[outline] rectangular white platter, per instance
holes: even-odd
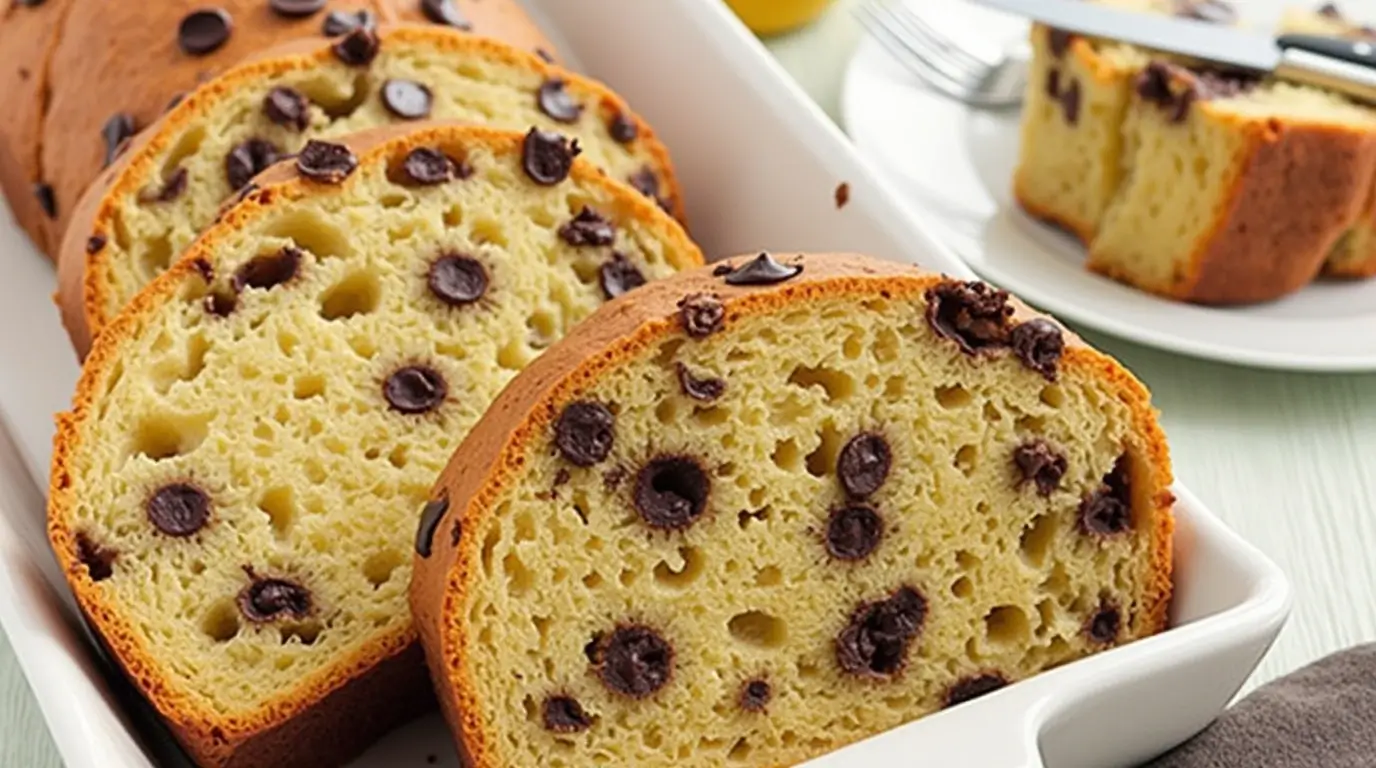
[[[693,232],[711,257],[761,250],[856,250],[965,277],[972,274],[919,228],[833,125],[717,0],[525,0],[574,61],[618,90],[654,124],[675,155],[688,200]],[[1177,743],[1206,725],[1239,689],[1289,614],[1289,585],[1276,567],[1225,527],[1184,489],[1179,487],[1176,588],[1172,631],[1065,667],[815,761],[826,768],[876,768],[913,765],[1012,768],[1132,765]],[[72,768],[133,768],[187,764],[146,708],[100,657],[85,634],[46,545],[42,518],[54,412],[66,408],[78,371],[51,301],[53,271],[0,211],[0,573],[0,618],[64,760]],[[355,768],[458,763],[442,723],[434,714],[390,736],[354,764]],[[850,187],[850,203],[838,210],[833,191],[843,181]]]

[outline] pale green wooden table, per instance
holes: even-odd
[[[1255,678],[1265,680],[1341,647],[1376,638],[1376,602],[1369,597],[1376,582],[1376,559],[1369,554],[1376,546],[1376,375],[1326,376],[1261,372],[1192,360],[1089,333],[1090,341],[1117,355],[1151,387],[1172,443],[1178,477],[1237,530],[1275,559],[1292,576],[1297,601],[1291,622]],[[798,34],[769,42],[781,61],[833,115],[845,63],[860,36],[846,9],[855,0],[844,0],[818,24]],[[0,635],[0,768],[48,768],[60,762],[6,641]]]

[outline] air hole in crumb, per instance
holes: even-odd
[[[639,577],[639,573],[635,569],[629,568],[623,568],[620,573],[618,579],[620,583],[623,587],[628,587],[633,586]]]
[[[824,367],[810,367],[801,365],[794,368],[787,379],[790,383],[805,389],[815,386],[821,387],[825,392],[828,401],[842,400],[851,396],[856,389],[854,380],[847,373]]]
[[[409,448],[407,444],[403,443],[395,446],[388,454],[388,460],[391,465],[398,469],[404,469],[409,463]]]
[[[228,597],[216,601],[202,619],[201,626],[203,633],[217,642],[226,642],[235,637],[240,629],[240,614],[236,602]]]
[[[994,423],[1003,421],[1003,413],[994,402],[986,402],[983,407],[983,416],[985,421]]]
[[[775,465],[784,471],[792,473],[799,471],[802,467],[802,455],[796,442],[790,438],[776,443],[771,457]]]
[[[512,339],[505,344],[497,353],[497,362],[499,367],[512,371],[519,371],[525,368],[534,357],[531,349],[520,340]]]
[[[1049,553],[1056,534],[1055,518],[1050,515],[1044,514],[1036,517],[1025,527],[1021,535],[1020,544],[1021,554],[1025,562],[1034,567],[1040,568],[1044,565],[1046,558]]]
[[[144,246],[138,260],[142,274],[146,281],[150,281],[167,269],[170,264],[173,254],[171,242],[168,234],[143,240]]]
[[[842,345],[842,353],[848,359],[854,360],[860,358],[864,351],[865,347],[865,341],[863,332],[856,331],[846,338]]]
[[[453,229],[458,227],[464,222],[464,215],[462,206],[456,202],[446,209],[443,214],[443,222],[446,229]]]
[[[376,310],[380,299],[381,287],[377,276],[370,272],[359,271],[350,274],[327,290],[321,297],[320,315],[327,320],[345,319],[357,315],[370,313]]]
[[[185,160],[199,153],[207,134],[207,128],[203,125],[196,125],[181,135],[168,153],[161,170],[162,178],[169,178],[177,169],[182,167]]]
[[[766,566],[756,572],[754,582],[756,586],[767,587],[776,586],[782,582],[782,572],[778,567],[772,566]]]
[[[728,754],[728,759],[734,762],[742,762],[749,759],[752,751],[751,745],[746,737],[741,737],[733,745]]]
[[[966,599],[972,596],[974,591],[973,583],[967,576],[961,576],[951,585],[951,591],[954,596],[961,599]]]
[[[695,407],[691,417],[696,422],[701,425],[709,426],[721,425],[729,420],[732,412],[729,408],[713,406],[705,408],[699,407]]]
[[[1046,422],[1044,418],[1039,416],[1026,415],[1018,418],[1016,422],[1016,428],[1021,433],[1030,433],[1039,435],[1045,432],[1046,426]]]
[[[979,456],[979,450],[977,446],[972,444],[968,444],[960,447],[955,454],[954,465],[962,471],[967,476],[972,475],[977,467]]]
[[[278,486],[265,491],[259,499],[258,504],[259,509],[267,515],[271,527],[276,535],[280,538],[288,534],[294,525],[298,515],[293,489],[289,486]]]
[[[815,449],[807,455],[805,462],[809,474],[819,478],[828,476],[835,471],[838,454],[845,441],[842,436],[831,422],[826,422],[818,434],[819,438],[819,443]]]
[[[360,334],[358,335],[350,336],[347,343],[357,356],[366,359],[371,359],[377,355],[377,347],[375,342],[371,337]]]
[[[300,207],[289,207],[264,230],[267,236],[290,240],[300,249],[314,254],[320,259],[350,255],[353,251],[348,235],[318,212]]]
[[[528,337],[532,346],[538,349],[542,349],[548,346],[563,335],[558,319],[548,311],[540,310],[532,313],[527,319],[526,324],[528,332]]]
[[[517,553],[511,552],[503,558],[503,570],[507,577],[509,590],[516,595],[522,594],[529,590],[534,584],[534,576]]]
[[[315,643],[324,627],[317,621],[309,620],[286,624],[279,626],[279,639],[282,644],[287,644],[294,641],[302,645],[309,646]]]
[[[963,407],[969,404],[972,399],[970,392],[960,385],[937,387],[934,391],[938,404],[947,409]]]
[[[762,611],[749,611],[733,616],[728,623],[728,630],[735,639],[746,644],[763,648],[776,648],[782,646],[787,640],[787,627],[783,620]]]
[[[470,235],[473,242],[480,244],[491,244],[501,248],[506,248],[509,244],[507,234],[501,222],[495,219],[484,218],[473,221],[470,227]]]
[[[403,564],[403,556],[398,550],[388,548],[375,553],[368,557],[363,564],[362,568],[364,576],[375,589],[390,581],[395,570]]]
[[[677,556],[659,562],[653,569],[654,578],[657,584],[676,589],[682,589],[696,581],[705,570],[705,559],[697,548],[689,546],[680,546],[677,551]]]
[[[158,461],[189,453],[203,442],[208,432],[208,417],[164,415],[146,417],[140,421],[133,437],[132,452],[136,455],[141,454],[154,461]]]
[[[1064,390],[1058,385],[1051,384],[1043,387],[1040,393],[1040,400],[1045,404],[1054,408],[1059,408],[1063,406],[1065,401],[1065,397]]]
[[[482,563],[485,574],[491,575],[493,572],[494,558],[495,550],[501,538],[501,531],[494,526],[485,539],[482,551]]]
[[[982,563],[982,559],[968,550],[958,550],[955,556],[955,560],[958,568],[967,571],[977,570]]]
[[[373,89],[371,79],[367,74],[360,72],[351,81],[341,84],[337,78],[322,77],[297,83],[293,86],[308,98],[309,102],[319,107],[332,120],[338,120],[354,114],[367,100]]]
[[[676,423],[678,419],[678,411],[677,400],[673,398],[663,398],[657,405],[655,409],[655,414],[656,418],[661,424],[670,425]]]
[[[604,582],[603,576],[596,572],[590,572],[583,577],[582,581],[585,587],[589,589],[598,589]]]
[[[989,642],[1002,645],[1014,645],[1021,646],[1030,640],[1030,626],[1026,614],[1017,606],[1006,605],[993,608],[985,617],[986,635]]]
[[[323,376],[315,374],[310,374],[296,377],[293,386],[293,395],[296,399],[301,400],[323,396],[325,391],[325,380]]]

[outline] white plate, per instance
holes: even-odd
[[[895,203],[896,195],[865,166],[848,142],[719,3],[705,0],[578,0],[529,0],[588,71],[615,86],[653,122],[674,152],[684,181],[694,233],[712,256],[766,249],[859,250],[967,277],[970,272]],[[1162,751],[1206,725],[1244,681],[1281,626],[1288,611],[1288,586],[1275,567],[1229,531],[1182,488],[1174,622],[1171,632],[1059,670],[929,720],[947,727],[912,726],[829,757],[824,765],[869,768],[898,764],[903,754],[922,754],[934,765],[1009,768],[1031,765],[1038,737],[1050,765],[1117,765]],[[134,768],[185,764],[167,735],[89,644],[46,546],[41,488],[46,487],[53,412],[66,406],[77,371],[51,302],[53,271],[30,249],[15,226],[0,212],[0,488],[0,618],[66,764],[72,768]],[[354,764],[355,768],[427,765],[458,764],[442,722],[432,715],[389,736]],[[1007,763],[987,749],[993,732],[1026,736],[1008,742]],[[832,193],[841,182],[850,183],[850,204],[838,211]],[[1057,726],[1071,716],[1088,724],[1084,729]],[[977,723],[979,735],[957,740],[945,734],[970,733]]]
[[[1320,281],[1281,301],[1245,308],[1210,308],[1169,301],[1132,289],[1083,269],[1084,249],[1070,236],[1029,217],[1014,202],[1010,187],[1018,149],[1018,110],[996,112],[968,109],[927,89],[871,39],[865,39],[848,67],[841,109],[846,128],[863,155],[888,175],[911,208],[922,212],[940,238],[981,275],[1061,317],[1130,340],[1189,355],[1261,367],[1321,371],[1376,371],[1376,280],[1349,282]],[[1011,44],[1026,38],[1027,23],[965,4],[946,0],[943,19],[998,43]],[[1275,0],[1257,0],[1242,6],[1251,22],[1263,27],[1272,24],[1281,4]]]

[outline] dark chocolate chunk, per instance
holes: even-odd
[[[225,161],[226,176],[232,189],[239,190],[249,183],[253,177],[277,161],[280,155],[278,148],[269,141],[259,138],[251,138],[235,146],[227,155]]]
[[[837,210],[844,208],[848,204],[850,197],[850,185],[846,182],[839,183],[834,191],[834,203]]]
[[[1334,20],[1341,20],[1344,18],[1342,13],[1338,6],[1333,2],[1326,2],[1316,10],[1319,15]]]
[[[836,640],[836,658],[841,669],[848,674],[879,679],[890,678],[904,667],[911,642],[921,629],[927,610],[927,602],[918,591],[908,586],[902,586],[886,599],[859,606],[853,613],[850,622]]]
[[[188,179],[188,171],[184,168],[177,168],[169,178],[164,181],[161,187],[155,190],[144,190],[139,193],[138,199],[141,203],[168,202],[175,200],[185,191]]]
[[[409,151],[403,162],[400,182],[412,186],[431,186],[447,182],[455,178],[458,172],[459,164],[436,148],[419,147]]]
[[[590,655],[596,659],[596,672],[603,683],[610,691],[637,699],[648,697],[663,688],[671,679],[674,667],[674,649],[658,632],[643,625],[620,626],[612,634],[601,637]]]
[[[263,109],[266,116],[275,124],[293,129],[298,132],[304,130],[309,124],[309,101],[305,95],[291,87],[277,86],[270,90],[263,102]]]
[[[33,185],[32,190],[41,208],[49,219],[57,219],[57,204],[53,187],[45,182],[38,182]]]
[[[1125,453],[1118,458],[1109,474],[1104,477],[1101,486],[1083,499],[1079,507],[1079,527],[1083,533],[1104,536],[1119,534],[1132,528],[1131,505],[1131,482],[1129,460]]]
[[[314,14],[323,9],[326,4],[327,0],[269,0],[269,5],[272,10],[279,15],[288,18],[303,18]]]
[[[329,184],[339,184],[357,168],[358,160],[348,146],[311,139],[296,157],[297,171],[307,178],[317,182]]]
[[[1121,629],[1122,620],[1120,611],[1117,606],[1107,601],[1102,601],[1094,613],[1085,624],[1085,633],[1092,642],[1103,645],[1113,643],[1118,639]]]
[[[127,113],[120,112],[113,115],[104,123],[101,133],[105,144],[104,166],[109,166],[119,154],[124,143],[136,134],[136,126],[133,116]]]
[[[604,295],[608,300],[616,298],[645,284],[646,279],[637,267],[621,253],[614,252],[611,259],[600,266],[599,271],[599,284]]]
[[[220,292],[212,292],[204,297],[203,306],[208,313],[220,317],[226,317],[233,313],[237,306],[237,297],[234,293]]]
[[[304,254],[299,250],[291,246],[286,246],[274,253],[259,255],[241,266],[235,271],[232,281],[232,285],[236,293],[251,288],[266,290],[287,282],[294,278],[298,271]]]
[[[407,80],[397,79],[389,79],[384,84],[381,91],[383,104],[390,113],[400,118],[410,120],[426,119],[430,114],[432,106],[432,95],[430,89],[422,84]]]
[[[1065,120],[1069,125],[1075,125],[1078,121],[1081,98],[1081,93],[1078,79],[1071,78],[1068,85],[1060,93],[1059,100]]]
[[[785,265],[777,261],[768,252],[761,252],[756,257],[734,269],[724,277],[724,283],[735,286],[769,285],[783,282],[793,278],[802,273],[804,267],[800,264]]]
[[[748,680],[742,687],[738,699],[739,707],[744,711],[752,713],[763,712],[767,707],[772,696],[772,688],[768,681],[761,679]]]
[[[432,294],[447,305],[456,307],[470,304],[477,301],[484,296],[489,284],[489,279],[483,264],[476,259],[465,255],[454,253],[444,253],[432,263],[427,276],[427,285]]]
[[[554,63],[556,58],[547,50],[542,47],[537,47],[532,50],[536,56],[546,63]]]
[[[566,89],[566,82],[561,78],[552,78],[544,81],[540,86],[537,92],[537,103],[541,111],[554,120],[563,123],[577,123],[584,107],[575,101]]]
[[[1057,367],[1064,350],[1064,339],[1060,327],[1048,320],[1037,318],[1017,325],[1010,333],[1010,345],[1014,353],[1026,367],[1041,374],[1049,381],[1055,381],[1057,376]]]
[[[721,277],[731,273],[733,271],[733,267],[728,262],[721,262],[714,267],[711,274],[715,277]]]
[[[38,7],[44,4],[47,0],[15,0],[17,5],[23,7]]]
[[[108,241],[104,235],[100,234],[93,234],[88,239],[86,245],[86,252],[93,255],[104,248]]]
[[[667,212],[672,212],[670,202],[659,195],[660,185],[660,180],[653,170],[647,166],[634,173],[628,178],[628,182],[633,188],[655,201],[658,206]]]
[[[1068,466],[1067,458],[1059,451],[1045,441],[1038,439],[1023,444],[1014,449],[1013,460],[1020,473],[1019,488],[1030,482],[1034,483],[1040,496],[1048,496],[1058,488]]]
[[[608,491],[614,491],[619,488],[621,483],[627,474],[627,470],[621,466],[616,466],[606,471],[603,476],[603,482],[604,488]]]
[[[90,578],[95,582],[103,581],[112,575],[113,563],[117,557],[117,553],[100,545],[83,532],[78,532],[76,536],[77,556],[79,562],[86,566]]]
[[[210,508],[210,497],[199,488],[189,483],[180,482],[162,486],[145,501],[145,512],[149,522],[163,534],[175,537],[186,537],[194,534],[204,527],[209,520]]]
[[[346,34],[332,47],[335,57],[348,66],[363,66],[369,64],[376,57],[380,44],[379,38],[372,27],[360,24]]]
[[[929,324],[938,335],[953,341],[967,354],[1006,345],[1009,332],[1008,321],[1014,310],[1008,303],[1008,294],[979,281],[962,282],[948,281],[929,289],[925,295],[929,303],[926,315]]]
[[[1048,31],[1048,38],[1050,49],[1053,55],[1057,57],[1061,57],[1066,53],[1076,36],[1072,33],[1062,30],[1053,28]]]
[[[826,549],[831,556],[839,560],[848,561],[857,561],[865,559],[878,547],[883,535],[883,520],[873,508],[861,505],[851,505],[833,510],[829,519],[825,537]]]
[[[472,25],[463,15],[454,0],[421,0],[421,7],[426,18],[435,23],[447,25],[462,30],[472,30]]]
[[[709,294],[696,293],[687,296],[678,303],[681,324],[690,337],[703,338],[717,331],[722,327],[725,317],[725,310],[719,299]]]
[[[589,467],[606,459],[612,448],[615,436],[615,417],[607,407],[599,403],[587,401],[579,401],[566,405],[554,425],[554,443],[563,458],[573,464],[582,467]]]
[[[710,479],[697,461],[685,456],[660,456],[647,463],[637,474],[634,491],[634,504],[642,519],[653,528],[665,530],[681,530],[689,527],[704,513],[710,490]]]
[[[1175,123],[1183,122],[1188,114],[1189,108],[1198,95],[1191,79],[1183,79],[1177,85],[1173,83],[1173,74],[1178,73],[1187,75],[1186,71],[1173,65],[1158,61],[1151,61],[1138,76],[1136,84],[1136,92],[1145,102],[1152,103],[1169,112],[1171,121]]]
[[[373,14],[367,10],[359,10],[355,12],[331,11],[325,18],[322,25],[322,33],[329,38],[347,34],[357,29],[362,28],[371,30],[376,28],[376,20]]]
[[[612,117],[608,123],[608,131],[613,140],[619,143],[626,144],[636,139],[638,135],[638,124],[619,110]]]
[[[1174,12],[1176,16],[1222,25],[1230,25],[1236,22],[1237,18],[1236,8],[1223,0],[1176,0]]]
[[[610,222],[597,211],[585,205],[570,221],[560,227],[558,236],[571,246],[601,246],[611,244],[615,238],[615,231]]]
[[[214,269],[208,260],[202,257],[197,257],[192,261],[192,265],[205,283],[210,284],[214,279]]]
[[[462,523],[461,519],[456,518],[453,523],[450,534],[451,546],[456,548],[459,544],[462,536]]]
[[[723,395],[726,387],[726,382],[722,379],[714,377],[696,377],[684,363],[677,363],[676,370],[682,393],[692,399],[708,403],[713,402]]]
[[[576,139],[571,141],[562,134],[532,128],[526,135],[523,144],[522,162],[524,171],[531,180],[542,186],[551,186],[562,182],[570,173],[574,160],[582,151]]]
[[[1045,86],[1047,95],[1053,98],[1059,98],[1059,78],[1060,74],[1059,70],[1053,67],[1048,72]]]
[[[279,578],[258,578],[249,570],[252,581],[238,596],[238,603],[241,613],[252,622],[259,623],[270,622],[288,615],[293,618],[300,619],[308,615],[312,608],[311,592],[303,586],[293,581]]]
[[[218,49],[228,41],[232,30],[232,20],[228,12],[221,8],[209,8],[191,12],[181,20],[178,30],[178,42],[182,50],[188,54],[196,56],[206,55]]]
[[[839,454],[836,471],[841,484],[849,496],[863,498],[875,493],[886,480],[891,467],[892,455],[887,442],[882,435],[874,433],[861,433],[848,441]]]
[[[397,369],[387,377],[383,385],[383,395],[393,409],[404,414],[421,414],[438,408],[447,397],[447,384],[443,376],[433,368],[423,365],[409,365]]]
[[[1008,685],[1008,680],[998,673],[986,673],[965,678],[950,686],[946,692],[944,698],[945,707],[951,707],[980,697],[1000,689]]]
[[[441,522],[449,507],[447,495],[440,498],[431,500],[424,505],[422,512],[415,541],[415,551],[423,558],[427,558],[431,555],[434,536]]]
[[[576,699],[567,695],[548,696],[544,701],[542,707],[542,718],[545,729],[557,733],[574,733],[586,730],[590,727],[592,723],[590,718]]]

